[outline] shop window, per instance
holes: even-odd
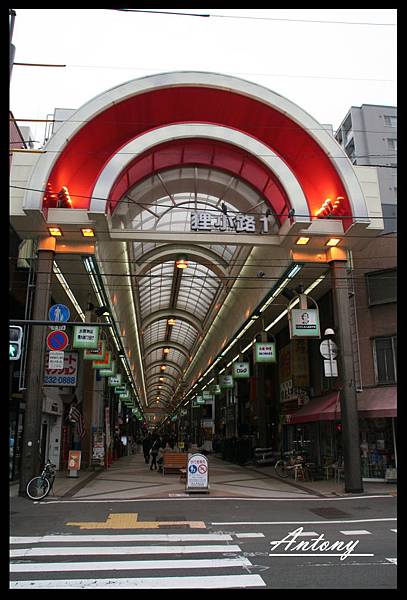
[[[360,443],[362,477],[367,479],[374,478],[385,479],[387,469],[395,468],[394,438],[392,428],[392,419],[388,418],[378,418],[374,419],[359,419]]]
[[[383,271],[377,271],[366,274],[366,280],[369,306],[393,302],[396,302],[397,298],[396,282],[397,276],[396,268]]]
[[[396,367],[397,359],[397,339],[395,335],[391,337],[374,338],[374,357],[375,367],[376,383],[381,384],[395,384],[397,381],[397,371]]]

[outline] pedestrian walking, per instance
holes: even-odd
[[[156,462],[159,449],[161,444],[160,439],[157,435],[153,439],[153,444],[152,444],[150,452],[151,456],[151,461],[150,470],[157,470],[157,462]]]
[[[142,444],[143,448],[143,452],[146,465],[147,464],[149,464],[150,451],[152,444],[152,438],[150,434],[148,434],[143,440]]]

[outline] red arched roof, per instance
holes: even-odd
[[[252,155],[239,148],[216,140],[187,138],[160,144],[138,156],[120,173],[112,188],[109,200],[111,213],[126,192],[135,185],[153,173],[181,166],[199,166],[222,170],[242,179],[257,191],[264,196],[277,215],[287,214],[290,206],[286,192],[278,180],[262,162]],[[280,223],[286,219],[277,216]]]
[[[154,90],[136,95],[114,104],[90,120],[71,139],[52,168],[48,183],[50,188],[56,191],[67,185],[74,208],[88,208],[92,191],[99,174],[109,159],[129,141],[146,132],[165,125],[184,123],[203,123],[214,124],[236,129],[257,139],[269,147],[284,160],[294,173],[305,194],[312,215],[327,197],[335,198],[342,195],[345,199],[345,214],[351,215],[351,210],[343,184],[328,156],[307,131],[284,114],[260,101],[233,91],[199,86],[182,85]]]

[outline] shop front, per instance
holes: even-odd
[[[336,463],[341,460],[342,456],[339,392],[335,391],[326,395],[311,399],[294,413],[285,415],[284,421],[285,439],[288,447],[299,446],[306,449],[309,460],[316,465],[317,469],[322,469],[328,465]]]
[[[362,477],[363,481],[375,481],[380,482],[397,480],[397,473],[396,420],[397,415],[396,396],[396,386],[378,388],[368,388],[357,394],[360,442]],[[342,430],[339,392],[337,391],[325,396],[314,398],[293,414],[285,416],[285,437],[288,442],[311,440],[310,451],[311,459],[318,465],[324,468],[327,476],[329,464],[341,464],[343,459],[342,446]]]
[[[361,459],[363,480],[372,481],[392,481],[397,480],[397,433],[396,428],[397,406],[397,390],[396,386],[376,388],[367,388],[358,395],[358,403],[359,425],[361,444]]]

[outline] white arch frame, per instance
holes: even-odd
[[[43,193],[35,190],[42,190],[58,157],[74,135],[80,130],[84,123],[92,119],[110,107],[131,97],[150,91],[171,87],[190,86],[215,88],[234,92],[252,98],[277,110],[286,115],[309,133],[330,158],[338,173],[347,192],[355,221],[360,222],[369,222],[367,207],[362,190],[351,163],[344,151],[330,134],[309,114],[294,103],[273,91],[243,79],[211,72],[184,71],[157,74],[130,81],[110,89],[92,99],[76,111],[59,129],[44,148],[49,152],[40,156],[31,176],[23,204],[24,209],[41,209]]]
[[[254,138],[239,131],[222,126],[207,124],[194,124],[190,123],[165,126],[155,129],[132,140],[110,159],[99,176],[93,189],[89,213],[107,213],[107,202],[112,188],[119,174],[134,160],[134,156],[145,152],[164,142],[181,139],[201,138],[220,141],[229,143],[256,156],[278,179],[288,195],[291,205],[295,210],[296,214],[304,217],[296,219],[307,223],[310,219],[308,205],[303,191],[294,174],[284,161],[267,146]]]

